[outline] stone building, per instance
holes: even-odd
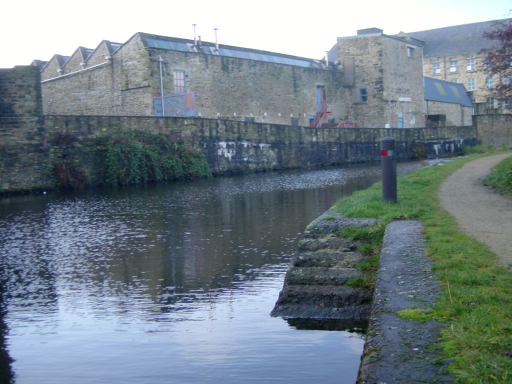
[[[427,126],[472,126],[473,104],[463,85],[456,83],[446,81],[435,78],[425,77],[424,80],[426,111],[426,120]]]
[[[500,79],[487,73],[484,66],[484,59],[490,50],[496,49],[498,42],[484,38],[483,33],[493,29],[496,21],[487,21],[409,33],[405,35],[424,42],[423,54],[424,58],[424,65],[423,70],[424,76],[451,82],[463,84],[467,91],[471,92],[474,103],[483,104],[489,109],[510,109],[511,105],[503,106],[492,97],[492,90]]]
[[[329,60],[317,60],[214,43],[137,33],[122,45],[104,41],[94,50],[80,47],[68,58],[56,54],[42,69],[42,85],[44,114],[55,114],[170,116],[190,116],[306,126],[373,127],[424,127],[423,81],[421,67],[422,45],[418,42],[383,34],[381,29],[360,30],[358,36],[339,39],[329,55]]]
[[[127,115],[154,116],[194,116],[296,125],[307,125],[323,110],[322,122],[351,115],[346,100],[350,89],[342,69],[321,61],[280,54],[191,40],[137,33],[121,46],[103,41],[95,51],[79,48],[64,64],[61,56],[54,56],[42,70],[42,88],[45,114]]]
[[[382,30],[377,28],[359,30],[356,36],[338,38],[337,43],[329,52],[329,60],[341,63],[347,72],[351,72],[353,81],[349,101],[354,114],[362,127],[383,127],[402,128],[421,127],[425,126],[425,109],[422,67],[422,42],[414,39],[388,35],[384,34]]]

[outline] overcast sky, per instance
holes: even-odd
[[[79,45],[93,49],[103,40],[123,43],[138,31],[168,36],[193,39],[193,24],[197,24],[197,33],[205,41],[215,41],[214,28],[218,28],[219,43],[320,59],[336,42],[337,37],[355,35],[358,29],[377,27],[383,29],[385,34],[395,34],[401,31],[410,32],[449,26],[511,17],[512,4],[510,0],[431,0],[427,1],[409,0],[340,0],[336,1],[320,0],[305,1],[295,0],[168,0],[124,1],[108,0],[63,1],[59,0],[14,0],[3,2],[1,9],[0,36],[1,41],[0,68],[9,68],[15,65],[29,65],[33,59],[48,60],[55,54],[71,55]]]

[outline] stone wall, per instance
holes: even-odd
[[[477,131],[478,137],[484,145],[492,145],[498,147],[505,146],[508,148],[512,148],[512,114],[494,114],[490,115],[476,115],[472,117]]]
[[[243,121],[247,120],[290,125],[294,123],[300,125],[309,125],[309,119],[317,113],[317,86],[324,86],[328,109],[334,117],[348,118],[350,104],[347,100],[349,91],[344,86],[343,72],[335,68],[311,68],[240,58],[222,56],[197,52],[183,52],[178,50],[160,49],[146,47],[140,34],[136,34],[107,60],[89,67],[59,76],[53,75],[55,68],[51,65],[42,70],[44,114],[155,116],[154,99],[161,96],[160,74],[162,74],[163,93],[165,98],[181,97],[184,101],[187,96],[192,104],[193,116]],[[174,80],[174,71],[182,71],[184,76],[184,88],[178,88]],[[168,108],[166,116],[179,116],[184,114],[174,113]],[[46,71],[51,71],[53,78],[48,78]],[[160,57],[162,61],[162,71],[160,72]]]
[[[44,172],[47,156],[44,131],[41,116],[42,111],[39,67],[16,67],[12,69],[0,69],[0,191],[9,191],[39,188],[46,184]]]
[[[472,125],[472,121],[473,107],[466,107],[459,104],[451,103],[444,103],[428,100],[426,101],[427,109],[427,115],[438,115],[438,114],[446,116],[446,125],[451,126],[465,126]]]
[[[92,139],[117,132],[140,131],[164,135],[173,140],[182,141],[204,153],[214,174],[218,174],[346,165],[380,160],[380,140],[386,136],[394,136],[396,140],[396,152],[398,160],[410,160],[420,153],[432,156],[447,156],[461,152],[463,146],[476,143],[476,130],[472,127],[458,127],[403,129],[365,128],[317,128],[248,122],[220,119],[169,117],[61,115],[42,115],[40,73],[36,67],[19,67],[0,71],[0,151],[0,194],[53,187],[49,173],[53,160],[58,159],[61,143],[72,140],[77,151]],[[73,155],[76,167],[87,170],[95,160],[92,152]],[[134,84],[144,80],[142,71],[141,76]]]
[[[471,127],[458,127],[403,129],[385,129],[357,128],[349,129],[297,127],[271,124],[253,123],[219,119],[100,116],[44,116],[44,125],[48,135],[64,133],[74,136],[81,140],[121,131],[140,130],[156,134],[162,134],[185,141],[202,150],[205,154],[214,174],[220,174],[236,172],[248,172],[353,164],[380,160],[380,140],[386,136],[395,136],[397,159],[408,160],[414,158],[419,144],[429,156],[445,156],[461,152],[463,146],[476,144],[476,130]]]

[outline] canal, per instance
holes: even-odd
[[[328,208],[340,197],[369,186],[381,176],[379,166],[238,176],[114,191],[105,190],[70,196],[38,196],[0,199],[0,270],[3,348],[12,361],[2,354],[0,370],[5,382],[11,373],[18,384],[109,383],[296,383],[354,383],[364,342],[362,334],[354,330],[310,329],[269,315],[280,291],[288,264],[296,248],[297,239],[308,223]],[[402,171],[412,169],[416,164],[400,165]]]

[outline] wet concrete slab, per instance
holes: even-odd
[[[358,384],[381,383],[440,383],[453,382],[453,378],[446,373],[446,362],[440,361],[440,351],[433,346],[438,339],[442,324],[433,320],[423,321],[409,320],[398,316],[397,312],[407,309],[418,308],[427,310],[434,305],[440,292],[440,285],[431,270],[431,262],[425,254],[425,241],[422,233],[423,227],[419,221],[396,221],[389,224],[386,229],[377,275],[367,336],[358,379]]]

